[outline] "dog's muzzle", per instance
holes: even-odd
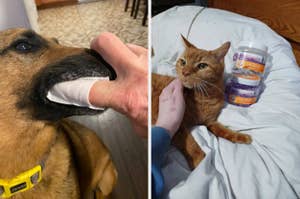
[[[47,94],[52,87],[57,84],[63,82],[75,80],[80,78],[91,77],[109,77],[109,81],[116,79],[116,74],[112,67],[97,53],[95,51],[87,49],[81,54],[69,56],[55,63],[50,64],[44,67],[34,78],[28,94],[17,105],[21,108],[30,108],[32,115],[35,119],[55,121],[68,116],[77,115],[84,115],[97,114],[103,112],[103,110],[97,110],[86,107],[81,107],[69,104],[58,103],[51,101],[47,98]]]

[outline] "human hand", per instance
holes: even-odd
[[[125,45],[120,39],[111,33],[102,33],[91,42],[91,48],[97,51],[114,69],[116,71],[117,77],[114,81],[98,81],[91,87],[89,95],[89,100],[92,105],[99,107],[110,107],[126,115],[130,118],[136,132],[143,137],[147,137],[148,109],[148,50],[142,47],[136,45],[130,44]]]
[[[165,128],[169,133],[171,138],[175,134],[179,127],[182,121],[184,115],[185,109],[185,103],[183,95],[183,86],[179,79],[175,79],[166,87],[163,90],[159,97],[159,109],[158,118],[155,126],[159,126]]]

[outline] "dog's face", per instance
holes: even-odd
[[[112,67],[108,64],[94,51],[87,49],[74,48],[62,46],[54,39],[45,38],[29,30],[23,29],[10,29],[0,33],[0,99],[1,105],[0,111],[1,115],[20,117],[31,117],[36,120],[42,120],[55,121],[67,116],[100,113],[91,109],[69,105],[64,105],[49,101],[46,96],[50,88],[57,83],[76,79],[82,77],[105,77],[109,76],[110,80],[116,79],[116,75]]]

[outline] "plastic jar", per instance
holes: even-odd
[[[260,91],[260,82],[261,78],[259,76],[255,75],[233,75],[231,80],[229,84],[227,85],[226,90],[227,101],[232,104],[244,107],[247,107],[253,104],[257,101]]]
[[[234,55],[233,59],[235,62],[232,73],[237,74],[248,74],[252,75],[253,74],[258,75],[262,78],[265,69],[265,65],[267,56],[267,46],[264,45],[256,42],[241,41],[239,45],[237,52]]]
[[[261,89],[261,83],[265,69],[265,65],[267,56],[267,46],[260,43],[244,41],[240,43],[237,51],[234,55],[233,60],[235,61],[234,66],[232,70],[232,75],[229,83],[226,87],[226,98],[229,103],[234,104],[240,106],[247,107],[257,102]]]

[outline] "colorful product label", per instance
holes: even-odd
[[[253,62],[242,60],[238,60],[236,63],[236,67],[238,68],[242,68],[254,71],[259,73],[263,73],[264,71],[265,66],[262,64],[260,64]]]
[[[252,89],[254,90],[239,89],[235,88],[232,90],[235,91],[237,93],[239,94],[237,95],[247,95],[248,97],[253,96],[257,95],[256,94],[256,90]]]
[[[257,97],[245,97],[233,95],[230,95],[229,97],[229,101],[232,103],[242,105],[249,105],[253,104],[257,101]]]
[[[247,52],[240,52],[235,54],[233,60],[236,61],[236,67],[238,68],[242,68],[254,71],[259,73],[263,73],[264,72],[265,64],[265,60],[264,56]]]
[[[236,59],[241,60],[243,60],[257,63],[262,64],[266,63],[265,62],[265,60],[264,56],[260,55],[247,52],[239,52],[241,53],[237,53],[236,57],[237,55]]]
[[[245,79],[250,80],[256,81],[260,81],[262,79],[257,75],[250,75],[238,74],[234,74],[234,76]]]

